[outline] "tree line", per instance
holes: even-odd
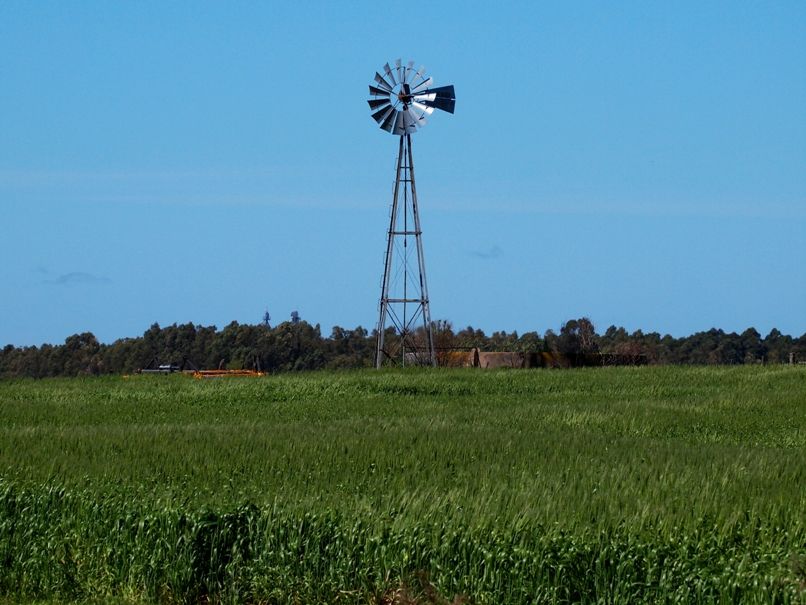
[[[322,335],[320,326],[303,322],[286,322],[273,327],[232,322],[222,329],[189,323],[162,327],[155,323],[140,337],[120,339],[110,344],[100,343],[91,332],[69,336],[63,344],[20,347],[9,345],[0,350],[0,377],[44,377],[133,373],[140,369],[163,364],[197,368],[256,369],[267,372],[370,367],[373,361],[376,334],[361,327],[350,329],[335,326],[327,337]],[[476,347],[483,351],[550,352],[576,358],[600,355],[606,361],[608,354],[652,364],[741,364],[806,362],[806,334],[799,337],[785,335],[775,328],[763,337],[754,327],[738,333],[714,329],[679,338],[641,331],[627,332],[623,327],[611,326],[599,335],[590,319],[580,318],[565,322],[557,332],[549,329],[542,335],[535,331],[523,333],[500,331],[488,335],[472,326],[456,331],[448,321],[434,322],[434,339],[437,350],[467,350]]]

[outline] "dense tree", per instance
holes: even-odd
[[[482,330],[475,329],[471,326],[468,326],[457,333],[455,339],[456,346],[463,348],[472,348],[477,347],[485,349],[488,345],[488,339]]]
[[[341,368],[362,367],[370,365],[374,351],[373,339],[369,339],[367,330],[360,326],[353,330],[344,329],[338,326],[333,327],[330,338],[330,356],[326,366],[330,368]]]
[[[559,336],[554,341],[554,346],[557,352],[563,355],[572,356],[591,354],[598,352],[598,346],[597,337],[593,323],[586,316],[582,318],[566,322],[561,328]]]
[[[783,335],[778,329],[772,329],[768,335],[764,339],[764,345],[767,349],[768,361],[775,363],[783,363],[787,361],[793,344],[793,340],[791,336]]]

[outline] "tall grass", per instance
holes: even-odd
[[[0,392],[0,594],[21,599],[156,601],[160,602],[383,603],[401,586],[420,587],[422,603],[464,594],[473,603],[600,602],[805,602],[806,572],[806,372],[801,368],[617,368],[570,371],[400,371],[329,373],[204,382],[174,376],[1,382]]]

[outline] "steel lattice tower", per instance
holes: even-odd
[[[422,364],[435,365],[435,359],[422,239],[422,232],[417,201],[411,145],[411,135],[400,136],[394,193],[389,226],[380,304],[375,365],[379,368],[386,359],[406,364],[407,360]],[[387,319],[394,326],[397,337],[386,341],[385,334]],[[416,274],[410,261],[412,254],[416,255]],[[400,281],[398,288],[394,288],[393,278]],[[418,325],[422,323],[422,331],[418,334]]]

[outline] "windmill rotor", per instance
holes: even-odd
[[[374,83],[369,85],[369,94],[373,97],[367,101],[370,108],[372,118],[378,123],[380,128],[398,136],[415,133],[426,124],[426,119],[436,109],[454,114],[455,104],[455,92],[453,86],[434,87],[433,78],[427,75],[424,65],[415,70],[415,61],[409,61],[405,66],[399,58],[394,63],[394,68],[387,62],[380,71],[374,73]]]

